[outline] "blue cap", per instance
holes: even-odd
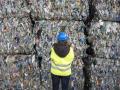
[[[59,32],[58,37],[57,35],[57,40],[60,41],[67,41],[69,39],[68,35],[64,32]]]

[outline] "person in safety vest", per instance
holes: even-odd
[[[69,37],[68,36],[65,32],[59,32],[58,36],[57,37],[57,43],[54,43],[52,48],[51,49],[50,57],[51,59],[51,70],[52,82],[53,90],[59,90],[59,84],[61,80],[61,82],[62,90],[68,90],[69,78],[70,80],[71,72],[71,65],[74,58],[74,52],[73,48],[68,42]]]

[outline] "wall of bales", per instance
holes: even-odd
[[[0,90],[8,90],[6,89],[15,90],[28,90],[51,90],[51,78],[49,70],[50,70],[50,63],[49,56],[50,48],[56,40],[56,35],[59,31],[63,30],[70,35],[70,42],[75,45],[75,59],[73,63],[73,74],[70,81],[70,89],[82,90],[84,85],[84,77],[82,68],[84,64],[81,59],[84,54],[85,56],[85,51],[87,47],[86,38],[92,38],[93,47],[96,55],[95,60],[96,58],[97,64],[91,66],[92,75],[91,73],[92,86],[92,90],[120,90],[120,69],[119,71],[120,65],[120,1],[118,0],[77,0],[18,0],[0,0]],[[40,70],[35,59],[35,51],[34,44],[37,43],[36,50],[39,56],[42,56],[42,66]],[[85,34],[85,27],[87,33],[89,33],[87,37]],[[92,10],[93,12],[94,15],[92,15]]]

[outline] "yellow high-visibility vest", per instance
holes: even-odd
[[[71,75],[71,65],[74,58],[74,52],[72,47],[70,47],[70,50],[67,56],[63,57],[63,58],[58,56],[55,52],[53,48],[51,48],[51,56],[50,54],[51,62],[51,73],[55,75],[63,76],[67,76]]]

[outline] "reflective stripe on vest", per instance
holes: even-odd
[[[64,65],[66,64],[57,64],[53,61],[51,61],[55,64],[54,65],[62,67],[66,67],[71,65],[71,63]]]
[[[56,66],[52,66],[50,67],[61,71],[66,71],[72,69],[70,67],[63,69],[60,68]]]

